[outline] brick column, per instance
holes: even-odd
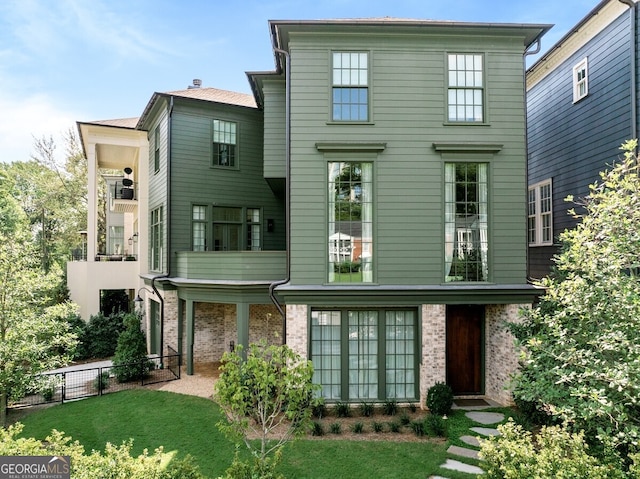
[[[426,304],[422,306],[422,355],[420,365],[420,396],[421,406],[424,406],[427,390],[437,382],[445,382],[446,378],[446,305],[438,304]]]

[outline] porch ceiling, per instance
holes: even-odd
[[[99,168],[121,170],[128,166],[129,167],[134,168],[137,162],[139,151],[139,147],[103,144],[97,144],[96,149],[98,165]]]

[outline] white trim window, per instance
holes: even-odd
[[[547,246],[553,244],[553,227],[552,204],[552,181],[549,179],[538,183],[529,187],[528,196],[528,241],[530,246]]]
[[[363,122],[369,121],[369,102],[368,73],[369,67],[368,52],[333,52],[332,57],[332,121]]]
[[[588,62],[587,58],[585,58],[573,67],[573,102],[575,103],[588,95]]]

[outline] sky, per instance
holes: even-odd
[[[0,162],[28,161],[34,153],[34,140],[52,137],[57,145],[56,157],[62,161],[64,150],[63,134],[71,128],[76,129],[76,122],[135,117],[140,116],[153,93],[185,89],[198,77],[204,86],[251,94],[246,71],[272,71],[274,67],[268,24],[268,20],[311,20],[337,18],[365,18],[386,17],[477,22],[555,24],[542,40],[542,54],[560,39],[598,4],[597,0],[0,0]]]

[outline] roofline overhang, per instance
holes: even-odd
[[[457,29],[463,28],[469,31],[475,30],[479,33],[489,30],[493,31],[497,30],[505,32],[528,31],[524,39],[524,51],[536,42],[549,30],[555,25],[551,24],[494,23],[426,20],[396,19],[384,18],[382,19],[345,19],[323,20],[269,20],[269,26],[271,35],[277,73],[281,73],[283,69],[280,57],[275,50],[275,48],[287,50],[286,44],[288,40],[281,31],[284,26],[290,29],[302,27],[306,28],[327,29],[348,27],[349,28],[371,28],[377,31],[381,28],[393,28],[402,27],[405,31],[409,26],[417,30],[429,28],[435,31]]]

